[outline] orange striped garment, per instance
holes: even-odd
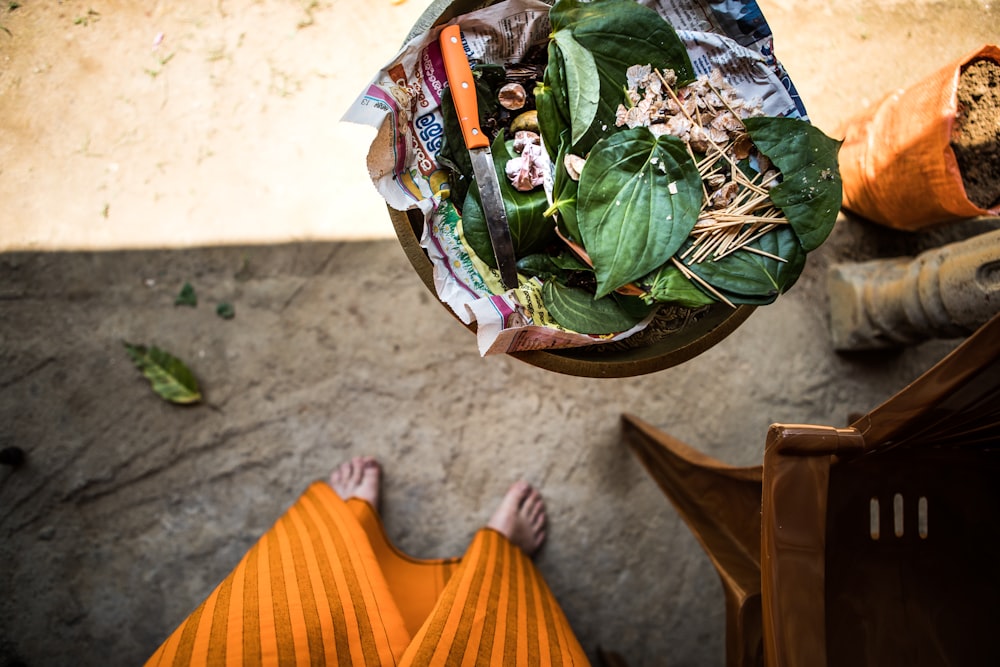
[[[234,570],[182,624],[173,632],[147,662],[147,667],[202,665],[363,665],[367,666],[482,665],[589,665],[561,609],[531,560],[501,534],[490,529],[479,530],[462,559],[419,560],[402,553],[388,540],[377,514],[366,502],[354,499],[344,503],[325,482],[315,482],[244,557]]]

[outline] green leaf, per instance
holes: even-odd
[[[568,131],[568,122],[562,115],[556,97],[555,89],[547,83],[549,77],[546,73],[542,83],[537,84],[534,90],[535,103],[538,114],[539,132],[550,159],[554,161],[559,149],[560,142],[559,138],[564,131]]]
[[[123,341],[126,350],[135,365],[149,381],[154,392],[165,400],[180,404],[192,404],[201,401],[201,396],[197,380],[183,362],[166,352],[154,346],[148,348],[141,345],[134,345]]]
[[[466,199],[470,183],[472,179],[472,165],[453,103],[450,87],[445,87],[441,96],[441,107],[443,131],[442,136],[442,142],[435,159],[441,166],[451,170],[452,176],[449,180],[450,193],[449,198],[457,204],[462,202]]]
[[[593,263],[598,281],[597,297],[601,297],[628,283],[638,279],[665,263],[684,243],[697,221],[702,199],[701,180],[696,166],[679,139],[668,135],[656,137],[644,126],[622,131],[597,144],[587,160],[580,177],[577,214],[583,244]]]
[[[521,258],[517,263],[518,272],[537,277],[543,281],[549,280],[554,278],[559,280],[565,284],[572,274],[579,272],[593,273],[592,269],[567,250],[557,255],[550,255],[546,253],[535,253]]]
[[[553,203],[549,211],[555,210],[558,214],[558,225],[561,232],[571,240],[577,243],[581,243],[577,210],[578,182],[571,178],[565,166],[565,160],[569,146],[568,132],[563,134],[563,140],[556,158],[553,185]]]
[[[494,141],[491,148],[493,161],[499,177],[501,193],[513,242],[516,257],[521,257],[541,250],[554,239],[554,223],[543,215],[548,205],[544,189],[540,187],[528,192],[517,191],[505,175],[506,163],[515,156],[512,149],[513,142],[506,142],[502,132]],[[480,199],[478,184],[473,182],[462,209],[463,232],[468,244],[482,260],[492,267],[496,268],[496,261]]]
[[[216,309],[216,314],[220,317],[224,319],[233,319],[235,316],[235,310],[232,304],[227,302],[219,303]]]
[[[641,296],[627,295],[621,294],[617,292],[613,292],[610,296],[615,299],[621,309],[628,315],[641,321],[653,313],[659,306],[659,304],[653,303],[647,303]]]
[[[516,263],[518,273],[525,274],[529,276],[536,277],[543,281],[546,281],[555,277],[561,273],[560,269],[553,261],[552,257],[545,253],[534,253],[521,258]]]
[[[608,334],[629,330],[644,318],[631,316],[612,296],[596,299],[589,291],[579,288],[563,286],[553,279],[543,284],[542,295],[543,303],[551,316],[562,326],[573,331],[586,334]]]
[[[805,264],[806,254],[790,226],[782,226],[768,233],[749,246],[785,259],[783,262],[743,249],[737,251],[717,261],[708,260],[697,263],[685,264],[692,272],[722,292],[734,303],[766,304],[771,302],[795,283]]]
[[[565,251],[552,257],[553,263],[559,268],[564,271],[585,271],[593,274],[593,269],[578,258],[575,254],[570,251]]]
[[[709,295],[697,286],[690,280],[673,264],[665,264],[648,277],[648,282],[644,279],[643,283],[647,287],[650,299],[657,302],[672,303],[689,308],[695,308],[716,303],[717,299]]]
[[[600,99],[601,80],[598,74],[593,55],[575,40],[571,29],[563,29],[553,34],[552,39],[559,48],[563,56],[567,97],[571,112],[572,144],[579,142],[588,131],[596,116]]]
[[[498,92],[501,87],[506,84],[507,76],[506,70],[503,65],[490,63],[474,63],[471,67],[477,80],[477,84],[481,84],[481,91],[490,91],[490,93]],[[484,100],[489,106],[490,114],[499,107],[499,100],[494,96],[491,100]]]
[[[543,83],[551,89],[558,110],[564,122],[569,126],[569,112],[570,108],[567,95],[565,64],[561,50],[554,42],[550,41],[547,47],[547,54],[548,58],[545,70],[543,74]]]
[[[197,297],[194,289],[191,284],[186,282],[175,300],[175,306],[181,305],[193,307],[197,307]]]
[[[838,163],[838,153],[841,142],[829,137],[806,121],[791,118],[757,117],[743,120],[749,136],[758,149],[776,165],[782,174],[782,182],[770,190],[771,200],[787,217],[804,250],[811,251],[823,243],[833,228],[842,203],[842,185]]]
[[[597,110],[587,132],[582,136],[577,132],[578,115],[584,120],[589,117],[589,100],[583,107],[575,106],[570,87],[569,72],[587,67],[586,63],[571,63],[569,55],[563,49],[565,77],[554,76],[549,84],[556,88],[562,82],[567,92],[568,110],[563,115],[573,120],[573,151],[585,156],[598,140],[617,131],[615,121],[618,105],[626,101],[624,91],[627,69],[634,65],[649,65],[660,70],[673,69],[681,83],[694,79],[694,71],[685,47],[670,24],[655,11],[632,0],[600,0],[584,3],[573,0],[560,0],[549,10],[553,34],[558,35],[568,29],[577,44],[590,54],[600,82],[600,95]]]

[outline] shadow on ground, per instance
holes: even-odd
[[[479,358],[474,338],[425,290],[394,241],[103,253],[27,253],[0,255],[0,447],[19,446],[29,454],[26,466],[0,470],[0,587],[0,661],[44,665],[137,664],[193,609],[309,482],[352,454],[374,454],[386,465],[384,513],[389,534],[415,556],[458,555],[511,481],[523,476],[546,491],[552,527],[538,564],[589,652],[600,645],[622,652],[632,665],[722,665],[723,601],[716,575],[692,536],[619,438],[619,414],[629,410],[730,464],[758,464],[770,422],[845,423],[850,413],[869,409],[916,377],[954,346],[940,341],[894,353],[845,356],[831,352],[826,325],[825,268],[836,258],[898,254],[941,242],[941,234],[901,235],[843,219],[790,293],[755,314],[724,342],[682,366],[635,379],[596,380],[556,375],[505,357]],[[158,345],[184,359],[202,381],[207,402],[185,409],[156,398],[125,354],[121,341]],[[196,308],[173,305],[183,283],[192,283],[200,300]],[[234,304],[236,317],[225,321],[214,312],[222,300]]]

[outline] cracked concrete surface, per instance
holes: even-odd
[[[0,664],[55,665],[137,664],[150,654],[309,483],[347,456],[369,452],[383,460],[386,472],[383,510],[390,536],[417,556],[458,555],[511,481],[524,476],[546,492],[552,529],[537,562],[588,652],[600,645],[621,652],[632,665],[717,665],[723,662],[723,602],[720,584],[706,556],[662,494],[620,442],[618,416],[628,410],[732,465],[758,464],[770,422],[845,423],[849,414],[876,406],[951,350],[956,341],[934,341],[899,351],[840,356],[832,352],[826,321],[825,271],[832,261],[908,254],[987,229],[975,222],[910,236],[843,217],[828,244],[812,255],[800,282],[774,305],[761,309],[722,343],[682,366],[634,379],[596,380],[556,375],[505,357],[481,359],[474,340],[421,285],[395,239],[343,242],[300,228],[289,210],[285,240],[312,238],[309,242],[197,247],[198,223],[157,206],[139,181],[129,183],[132,239],[178,224],[193,242],[177,249],[100,250],[108,228],[90,230],[70,205],[60,204],[69,226],[49,234],[45,201],[61,194],[49,177],[25,194],[10,182],[45,165],[17,166],[18,152],[4,150],[5,210],[26,212],[16,226],[3,222],[6,252],[0,256],[0,446],[19,446],[29,454],[24,467],[0,470]],[[832,127],[863,95],[874,99],[897,76],[919,77],[906,68],[961,55],[998,14],[984,4],[890,5],[861,13],[860,4],[762,2],[782,57],[818,125]],[[204,385],[206,403],[186,409],[166,404],[153,395],[124,352],[122,341],[160,345],[187,361]],[[273,19],[296,3],[256,2],[244,18],[230,6],[226,21]],[[318,5],[312,29],[335,35],[338,3]],[[51,170],[71,169],[66,195],[87,179],[86,163],[52,161]],[[864,78],[854,52],[898,63]],[[198,308],[174,307],[174,297],[186,280],[198,290]],[[383,210],[353,211],[354,219],[392,231]],[[233,218],[253,221],[253,203],[232,195]],[[833,68],[846,72],[852,93],[832,92]],[[118,3],[93,3],[106,25],[112,25]],[[235,305],[235,320],[217,318],[214,305],[225,300]],[[229,192],[240,193],[238,180],[214,170]],[[977,13],[986,19],[957,32],[953,28]],[[1,21],[17,36],[16,12]],[[818,48],[816,35],[843,27]],[[66,228],[77,231],[72,242],[59,243]],[[155,151],[150,137],[134,151]],[[43,10],[24,2],[28,18]],[[179,147],[176,160],[194,159]]]
[[[544,488],[550,510],[550,536],[538,563],[587,648],[614,647],[637,665],[722,663],[722,595],[715,574],[693,537],[619,439],[618,415],[631,410],[728,463],[758,464],[770,422],[845,423],[848,413],[871,408],[913,379],[954,344],[940,340],[896,353],[850,357],[831,354],[822,300],[823,261],[868,230],[846,220],[794,291],[752,317],[721,344],[682,366],[635,379],[599,380],[561,376],[505,357],[481,359],[469,334],[419,284],[397,244],[391,241],[140,252],[7,254],[1,258],[4,363],[0,399],[3,445],[27,449],[28,465],[2,475],[2,655],[32,664],[100,664],[109,653],[118,665],[139,662],[204,597],[307,483],[347,456],[369,452],[386,463],[384,512],[389,532],[406,551],[421,556],[457,555],[511,481],[522,476]],[[122,339],[157,344],[186,360],[204,384],[206,404],[185,409],[155,398],[122,350]],[[194,309],[172,305],[179,284],[194,283],[201,303]],[[235,320],[217,318],[212,305],[222,299],[235,304]]]

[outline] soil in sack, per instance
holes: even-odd
[[[989,87],[988,80],[1000,65],[1000,46],[987,44],[953,61],[909,87],[895,91],[847,121],[840,131],[845,140],[839,155],[844,187],[843,207],[870,220],[897,229],[912,231],[955,221],[1000,213],[997,184],[996,131],[996,90]]]
[[[981,208],[990,209],[1000,206],[1000,64],[989,59],[979,59],[971,62],[964,68],[960,76],[957,92],[958,106],[951,144],[956,156],[966,193],[970,201]]]

